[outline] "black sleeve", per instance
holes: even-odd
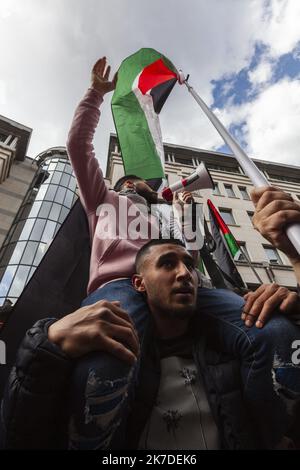
[[[37,322],[26,334],[17,353],[16,363],[10,373],[1,405],[0,430],[0,445],[2,449],[54,449],[66,447],[67,439],[68,414],[67,397],[73,363],[62,351],[58,346],[48,340],[48,327],[57,320],[48,318]]]

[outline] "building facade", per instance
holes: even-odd
[[[77,198],[76,189],[77,185],[65,147],[53,147],[39,154],[35,159],[37,170],[29,188],[23,200],[4,241],[0,254],[0,307],[4,305],[10,306],[15,303],[33,274]]]
[[[296,288],[296,279],[287,257],[281,252],[272,247],[254,228],[251,221],[254,210],[254,206],[250,198],[250,192],[253,187],[249,179],[245,174],[234,157],[230,155],[198,149],[165,144],[164,148],[165,156],[165,170],[169,185],[191,174],[200,163],[204,162],[210,173],[215,184],[214,190],[203,189],[194,193],[196,202],[203,204],[204,216],[209,223],[208,209],[205,201],[209,198],[218,209],[227,224],[235,237],[246,251],[251,262],[251,265],[243,258],[236,262],[237,267],[243,279],[251,289],[261,285],[252,269],[256,271],[263,283],[275,282],[289,288]],[[291,194],[295,200],[300,201],[300,167],[290,166],[258,160],[254,160],[258,167],[272,184]],[[110,138],[106,172],[106,176],[114,186],[117,180],[124,175],[123,163],[116,135],[111,134]]]
[[[28,158],[26,154],[32,131],[30,128],[14,121],[3,116],[0,116],[0,249],[26,193],[35,175],[37,168],[32,159]]]

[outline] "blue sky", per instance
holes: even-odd
[[[1,50],[0,75],[0,113],[33,128],[33,132],[28,154],[32,157],[49,147],[65,144],[74,109],[88,87],[91,68],[99,57],[106,55],[115,71],[122,60],[142,47],[152,47],[163,53],[179,68],[190,74],[190,83],[252,157],[300,166],[300,0],[188,0],[188,6],[180,0],[153,0],[150,5],[147,0],[112,0],[108,3],[95,0],[1,0],[0,21],[0,42],[7,45]],[[177,85],[161,112],[162,135],[165,142],[207,149],[227,151],[220,138],[184,88]],[[106,97],[101,109],[102,114],[95,138],[95,149],[101,165],[105,170],[109,135],[114,128],[110,107],[110,97]]]

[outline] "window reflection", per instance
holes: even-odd
[[[65,165],[65,163],[59,162],[57,165],[56,170],[59,171],[64,171]]]
[[[39,190],[36,197],[37,200],[43,200],[45,196],[46,192],[48,189],[48,185],[46,184],[44,185],[42,185]]]
[[[70,177],[70,175],[64,173],[62,176],[60,184],[63,186],[66,186],[67,187],[69,183]]]
[[[19,239],[22,240],[26,240],[28,239],[33,226],[34,222],[35,219],[31,219],[31,218],[26,221]]]
[[[27,280],[27,277],[31,268],[28,266],[19,266],[19,267],[14,278],[11,288],[9,292],[9,296],[16,297],[20,296],[25,285]]]
[[[53,175],[51,182],[51,183],[55,184],[59,184],[60,182],[60,178],[61,180],[62,173],[58,172],[55,172]]]
[[[33,262],[36,251],[38,244],[37,242],[27,242],[27,244],[22,257],[21,262],[23,264],[32,264]]]
[[[56,227],[56,223],[48,220],[46,224],[45,228],[41,241],[44,242],[49,243],[53,238],[54,232]]]
[[[68,207],[69,209],[72,206],[73,198],[74,193],[69,190],[67,190],[66,196],[65,198],[64,205]]]
[[[31,234],[30,239],[33,240],[39,241],[41,238],[42,232],[43,232],[46,221],[47,220],[40,219],[36,219],[34,226],[34,227]]]
[[[16,225],[12,235],[11,240],[12,242],[17,241],[19,240],[21,232],[22,232],[24,226],[26,221],[24,220],[25,221],[21,221]]]
[[[47,250],[47,244],[43,243],[40,243],[37,250],[34,261],[34,266],[38,266]]]
[[[47,199],[49,201],[53,201],[55,195],[57,191],[58,186],[50,184],[46,194],[45,199]]]
[[[61,212],[59,219],[59,222],[62,223],[65,219],[68,213],[69,213],[69,209],[67,209],[64,207],[62,207]]]
[[[39,217],[44,218],[48,218],[49,213],[51,208],[51,202],[49,202],[43,201],[40,209],[39,216]]]
[[[8,291],[10,287],[17,268],[17,266],[8,266],[2,279],[0,283],[0,296],[6,296]]]
[[[66,191],[66,188],[60,187],[58,189],[54,200],[56,201],[54,202],[57,202],[61,204],[63,203]]]
[[[56,166],[56,163],[52,161],[49,165],[48,169],[50,170],[48,171],[55,170]]]
[[[19,263],[26,245],[26,244],[25,240],[24,242],[18,242],[16,245],[11,258],[9,262],[11,263],[9,264],[17,264]]]
[[[40,207],[42,203],[41,201],[36,201],[32,206],[30,213],[30,217],[36,217],[39,211]]]
[[[11,243],[13,244],[8,245],[5,249],[1,255],[0,261],[0,265],[6,267],[10,260],[12,254],[15,248],[16,244],[15,243]]]
[[[69,189],[72,189],[70,190],[75,191],[76,187],[76,179],[73,177],[71,177],[70,181],[68,187],[69,185]]]
[[[58,220],[61,208],[61,205],[57,204],[58,203],[53,203],[52,206],[49,216],[49,220],[50,219],[57,221]]]

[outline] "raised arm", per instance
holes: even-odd
[[[82,204],[88,214],[96,211],[99,204],[104,201],[107,194],[107,190],[99,164],[94,152],[93,141],[95,131],[99,121],[100,113],[99,107],[103,101],[104,95],[114,89],[116,84],[116,74],[111,82],[109,79],[110,66],[106,66],[106,58],[104,57],[97,61],[92,70],[91,79],[91,86],[82,100],[76,109],[68,137],[67,146],[68,153],[78,182]]]

